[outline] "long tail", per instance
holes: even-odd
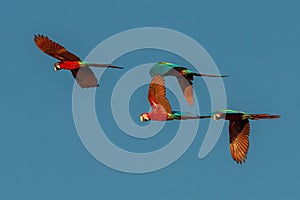
[[[245,117],[253,120],[265,119],[269,119],[280,118],[280,115],[276,115],[264,114],[248,114],[244,115]]]
[[[222,78],[230,76],[228,75],[216,75],[206,74],[195,73],[191,74],[194,76],[198,76],[211,77],[221,77]]]
[[[213,116],[180,116],[179,120],[180,118],[180,120],[195,119],[201,119],[210,118]]]
[[[108,64],[102,64],[88,63],[84,63],[83,66],[85,66],[90,67],[88,66],[95,67],[110,68],[124,69],[122,68],[124,67],[115,66]]]

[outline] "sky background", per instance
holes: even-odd
[[[59,1],[28,1],[3,1],[0,8],[1,35],[0,40],[0,52],[2,63],[1,90],[0,189],[0,199],[145,199],[288,199],[299,199],[300,171],[299,143],[300,137],[295,124],[299,123],[298,104],[300,98],[298,85],[300,41],[299,7],[300,3],[296,1],[273,1],[269,0],[237,1],[163,1],[81,1],[77,0]],[[147,174],[132,174],[120,172],[107,167],[94,158],[81,143],[74,124],[72,112],[72,101],[73,79],[68,71],[53,72],[53,64],[56,60],[39,51],[33,41],[34,34],[45,34],[82,58],[86,57],[90,51],[102,41],[115,34],[129,29],[146,26],[163,27],[179,31],[191,37],[203,46],[213,59],[222,73],[231,75],[224,82],[226,88],[228,107],[252,113],[273,113],[283,115],[279,120],[251,121],[250,148],[246,165],[237,165],[232,159],[229,151],[228,126],[226,122],[223,132],[214,149],[202,160],[198,160],[198,152],[205,133],[205,128],[200,130],[192,145],[181,158],[167,168]],[[108,111],[110,89],[115,80],[132,67],[140,64],[165,60],[170,60],[190,66],[183,60],[169,53],[149,50],[130,53],[120,58],[114,64],[125,66],[124,70],[106,71],[100,82],[101,86],[97,91],[96,99],[103,99],[103,104],[97,106],[97,114],[100,120],[107,115],[103,124],[113,142],[125,149],[140,151],[149,151],[157,149],[174,137],[178,123],[174,121],[174,126],[169,125],[156,137],[146,140],[130,138],[119,130]],[[139,126],[137,115],[148,110],[147,87],[143,86],[136,92],[130,107],[134,119]],[[201,78],[194,81],[195,90],[202,91],[203,99],[200,106],[205,114],[210,112],[209,95]],[[170,98],[174,107],[178,104],[170,93]]]

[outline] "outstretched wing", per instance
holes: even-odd
[[[248,119],[243,119],[245,120],[230,120],[229,126],[230,144],[230,149],[232,157],[236,162],[240,164],[246,161],[247,157],[247,153],[249,148],[249,140],[250,128],[250,124]]]
[[[93,72],[89,67],[82,67],[80,68],[79,68],[71,70],[72,74],[81,88],[98,87],[98,81]]]
[[[81,59],[75,55],[64,48],[64,47],[57,43],[51,40],[46,36],[42,35],[35,35],[34,37],[34,41],[37,46],[40,50],[53,57],[61,61],[66,61],[64,60],[73,61],[80,61]]]
[[[194,103],[194,99],[193,88],[192,84],[193,76],[192,74],[184,74],[184,76],[181,72],[185,70],[187,70],[187,68],[181,67],[179,65],[167,62],[158,62],[151,68],[149,73],[152,78],[156,75],[167,76],[174,76],[176,77],[184,95],[188,103],[191,107]]]
[[[194,101],[193,86],[192,79],[187,79],[186,77],[182,76],[176,76],[176,77],[181,88],[186,100],[191,107],[194,103]]]
[[[149,72],[150,76],[153,77],[158,74],[159,75],[163,76],[167,74],[172,67],[171,67],[166,64],[168,62],[159,62],[155,64],[151,67],[151,68]]]
[[[155,75],[152,80],[149,87],[148,94],[148,99],[151,105],[153,112],[157,111],[160,112],[172,113],[172,110],[168,100],[166,97],[166,91],[163,77],[159,75]]]
[[[150,70],[149,73],[151,77],[153,77],[158,74],[158,75],[165,76],[180,76],[179,71],[178,72],[177,68],[182,68],[176,64],[171,63],[167,62],[159,62],[155,64],[154,64]],[[184,69],[186,69],[185,67]]]

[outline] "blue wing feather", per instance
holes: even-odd
[[[157,63],[151,68],[149,73],[151,77],[153,77],[157,74],[161,75],[162,76],[168,72],[175,67],[180,67],[177,65],[172,63],[166,62],[159,62]]]

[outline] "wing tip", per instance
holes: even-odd
[[[184,96],[186,100],[189,105],[189,106],[193,106],[194,104],[194,98],[193,89],[192,85],[190,85],[186,87],[184,91]]]
[[[232,158],[234,159],[236,163],[241,165],[245,163],[246,163],[247,158],[247,154],[245,157],[245,158],[238,159]]]
[[[49,37],[42,35],[44,34],[35,34],[34,37],[35,40],[41,38],[47,38]]]

